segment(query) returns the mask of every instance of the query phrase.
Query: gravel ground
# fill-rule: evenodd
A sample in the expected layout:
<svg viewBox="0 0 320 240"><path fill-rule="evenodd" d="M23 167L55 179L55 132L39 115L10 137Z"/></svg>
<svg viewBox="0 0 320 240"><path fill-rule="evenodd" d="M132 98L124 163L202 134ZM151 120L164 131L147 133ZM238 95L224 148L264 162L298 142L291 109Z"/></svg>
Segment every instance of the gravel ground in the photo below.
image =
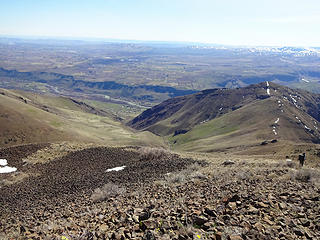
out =
<svg viewBox="0 0 320 240"><path fill-rule="evenodd" d="M98 147L74 152L65 156L43 164L28 164L21 167L21 171L38 173L21 182L0 187L0 208L1 214L0 239L152 239L316 239L320 239L320 192L319 185L320 175L318 169L294 168L272 162L253 162L249 159L239 160L239 157L230 160L204 164L173 154L141 155L136 147L131 149ZM121 171L106 172L105 170L121 166L127 166ZM91 199L92 193L104 193L102 198Z"/></svg>

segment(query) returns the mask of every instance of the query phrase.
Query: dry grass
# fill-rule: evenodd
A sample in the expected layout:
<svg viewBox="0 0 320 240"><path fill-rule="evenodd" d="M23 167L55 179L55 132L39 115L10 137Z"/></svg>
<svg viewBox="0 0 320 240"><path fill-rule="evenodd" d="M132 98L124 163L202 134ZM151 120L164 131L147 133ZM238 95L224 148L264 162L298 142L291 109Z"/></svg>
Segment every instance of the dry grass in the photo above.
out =
<svg viewBox="0 0 320 240"><path fill-rule="evenodd" d="M192 239L193 237L194 239L195 234L197 230L198 229L196 229L190 224L187 225L179 224L178 233L186 238Z"/></svg>
<svg viewBox="0 0 320 240"><path fill-rule="evenodd" d="M95 189L92 195L91 196L91 200L94 202L102 201L108 198L108 197L115 196L121 194L125 192L125 189L120 187L117 185L113 183L110 182L106 184L103 187Z"/></svg>
<svg viewBox="0 0 320 240"><path fill-rule="evenodd" d="M161 148L143 147L142 146L139 150L140 157L144 159L148 159L161 158L167 157L173 154L169 151L165 149Z"/></svg>
<svg viewBox="0 0 320 240"><path fill-rule="evenodd" d="M296 164L297 166L296 162L295 162L291 160L292 161L286 160L285 164L284 165L290 168L296 168Z"/></svg>
<svg viewBox="0 0 320 240"><path fill-rule="evenodd" d="M296 170L291 172L290 175L291 179L294 180L305 182L307 182L320 183L320 171L316 169L306 168L301 168L303 169Z"/></svg>
<svg viewBox="0 0 320 240"><path fill-rule="evenodd" d="M28 156L24 159L21 161L32 164L41 163L45 163L57 158L61 158L72 152L78 151L95 146L99 146L99 144L88 143L74 142L70 142L62 141L64 142L57 143L53 143L49 146L39 150L31 155Z"/></svg>
<svg viewBox="0 0 320 240"><path fill-rule="evenodd" d="M283 160L271 163L270 166L270 167L275 168L297 168L297 162L294 161L290 159L285 159L287 160Z"/></svg>
<svg viewBox="0 0 320 240"><path fill-rule="evenodd" d="M70 100L65 98L34 94L22 91L17 95L30 100L27 104L16 99L15 94L11 91L7 91L6 96L0 94L0 113L9 113L9 122L4 118L0 120L0 124L2 128L0 132L0 146L7 146L28 143L55 142L68 141L101 144L112 146L167 146L162 138L149 132L135 132L126 127L120 122L110 117L97 115L86 111ZM56 147L64 153L64 147L57 146L53 146L46 152L40 152L40 158L34 156L27 160L33 163L50 161L53 158L49 155L55 154ZM48 111L41 109L45 105ZM6 132L2 132L5 128Z"/></svg>
<svg viewBox="0 0 320 240"><path fill-rule="evenodd" d="M184 171L180 171L182 172L175 173L171 173L165 176L165 181L170 184L179 184L185 182L186 182L187 178L187 176Z"/></svg>
<svg viewBox="0 0 320 240"><path fill-rule="evenodd" d="M165 176L163 180L158 180L153 183L160 186L168 187L172 187L178 185L183 184L190 181L194 181L207 178L207 175L202 172L203 169L202 166L197 163L194 163L183 170L178 172L168 173Z"/></svg>
<svg viewBox="0 0 320 240"><path fill-rule="evenodd" d="M188 168L181 171L180 172L170 173L165 176L165 182L169 184L180 184L189 181L193 179L200 179L207 178L207 176L205 175L200 171L201 167L199 164L196 163L191 165Z"/></svg>

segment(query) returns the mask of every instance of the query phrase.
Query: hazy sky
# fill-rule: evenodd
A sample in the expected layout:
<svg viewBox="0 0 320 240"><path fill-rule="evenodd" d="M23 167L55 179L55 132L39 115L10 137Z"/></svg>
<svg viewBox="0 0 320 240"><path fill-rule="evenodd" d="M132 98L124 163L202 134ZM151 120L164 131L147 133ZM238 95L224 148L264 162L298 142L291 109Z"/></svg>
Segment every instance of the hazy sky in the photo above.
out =
<svg viewBox="0 0 320 240"><path fill-rule="evenodd" d="M188 41L237 45L281 45L320 46L320 0L15 0L0 0L0 35L52 36L73 37L91 37L140 40Z"/></svg>

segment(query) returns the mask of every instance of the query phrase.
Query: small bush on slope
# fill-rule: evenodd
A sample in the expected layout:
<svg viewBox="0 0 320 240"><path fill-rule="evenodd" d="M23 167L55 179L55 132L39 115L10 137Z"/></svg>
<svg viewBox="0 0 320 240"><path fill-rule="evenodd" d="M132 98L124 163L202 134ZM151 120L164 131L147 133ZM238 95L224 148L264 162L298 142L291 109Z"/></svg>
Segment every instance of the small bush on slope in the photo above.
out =
<svg viewBox="0 0 320 240"><path fill-rule="evenodd" d="M117 185L113 183L110 182L106 184L103 187L95 189L92 195L91 196L91 200L95 202L104 200L111 196L113 196L121 194L125 192L125 189L120 187Z"/></svg>
<svg viewBox="0 0 320 240"><path fill-rule="evenodd" d="M161 148L142 147L141 147L139 150L140 156L141 158L145 159L149 159L158 158L167 157L171 155L171 154L168 150Z"/></svg>
<svg viewBox="0 0 320 240"><path fill-rule="evenodd" d="M320 181L320 173L318 170L314 169L305 169L303 168L296 171L291 172L291 179L293 179L304 182L310 182L319 183Z"/></svg>

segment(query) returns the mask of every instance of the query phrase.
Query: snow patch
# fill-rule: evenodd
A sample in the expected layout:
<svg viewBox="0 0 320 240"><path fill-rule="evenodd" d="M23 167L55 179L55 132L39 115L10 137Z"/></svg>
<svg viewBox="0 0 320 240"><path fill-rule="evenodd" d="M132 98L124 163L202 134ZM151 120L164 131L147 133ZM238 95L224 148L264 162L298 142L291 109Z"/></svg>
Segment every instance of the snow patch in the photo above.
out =
<svg viewBox="0 0 320 240"><path fill-rule="evenodd" d="M296 103L298 101L293 97L295 96L293 96L290 94L291 99Z"/></svg>
<svg viewBox="0 0 320 240"><path fill-rule="evenodd" d="M127 166L120 166L122 167L117 167L109 169L108 169L104 172L118 171L124 170L123 169Z"/></svg>
<svg viewBox="0 0 320 240"><path fill-rule="evenodd" d="M268 87L267 91L267 94L270 95L270 89Z"/></svg>
<svg viewBox="0 0 320 240"><path fill-rule="evenodd" d="M6 159L0 159L0 166L6 166L8 164Z"/></svg>
<svg viewBox="0 0 320 240"><path fill-rule="evenodd" d="M267 94L270 95L269 83L270 82L266 81L267 90Z"/></svg>
<svg viewBox="0 0 320 240"><path fill-rule="evenodd" d="M14 172L18 169L14 167L4 166L6 167L0 167L0 173L9 173Z"/></svg>
<svg viewBox="0 0 320 240"><path fill-rule="evenodd" d="M14 167L11 167L7 166L8 163L6 159L0 159L0 173L9 173L14 172L18 169Z"/></svg>
<svg viewBox="0 0 320 240"><path fill-rule="evenodd" d="M208 119L201 121L200 124L202 124L207 122L211 119L208 118Z"/></svg>
<svg viewBox="0 0 320 240"><path fill-rule="evenodd" d="M305 125L305 127L304 125L305 129L308 129L306 130L311 131L311 129Z"/></svg>

